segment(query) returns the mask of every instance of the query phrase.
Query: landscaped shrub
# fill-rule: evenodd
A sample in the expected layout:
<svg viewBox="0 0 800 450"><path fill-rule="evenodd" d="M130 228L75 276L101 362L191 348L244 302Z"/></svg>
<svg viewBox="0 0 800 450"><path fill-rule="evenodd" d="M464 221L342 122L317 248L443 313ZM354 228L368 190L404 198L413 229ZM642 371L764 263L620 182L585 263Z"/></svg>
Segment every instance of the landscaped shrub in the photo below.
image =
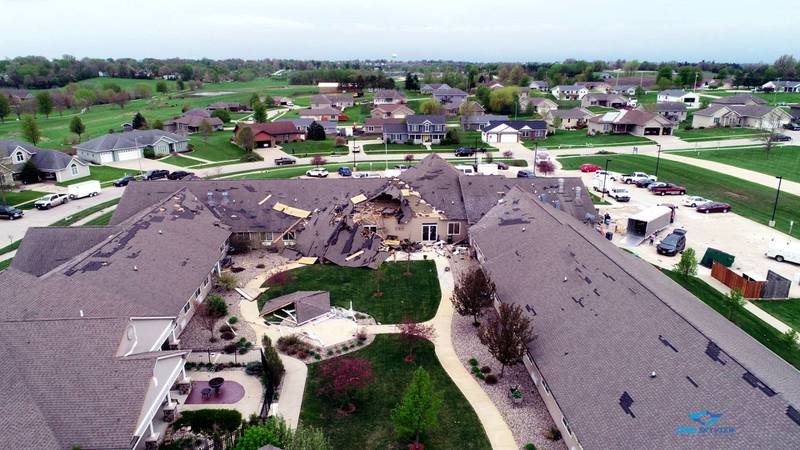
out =
<svg viewBox="0 0 800 450"><path fill-rule="evenodd" d="M237 347L236 343L229 343L224 346L223 351L227 354L232 354L236 352L237 351Z"/></svg>
<svg viewBox="0 0 800 450"><path fill-rule="evenodd" d="M232 325L237 323L238 321L238 317L236 316L232 316L228 319L228 323Z"/></svg>
<svg viewBox="0 0 800 450"><path fill-rule="evenodd" d="M156 155L154 149L151 147L145 147L143 150L143 156L148 159L155 159Z"/></svg>
<svg viewBox="0 0 800 450"><path fill-rule="evenodd" d="M327 352L327 356L332 356L334 354L333 350L328 350Z"/></svg>
<svg viewBox="0 0 800 450"><path fill-rule="evenodd" d="M184 366L186 370L190 370L194 369L196 364L193 362L186 362Z"/></svg>
<svg viewBox="0 0 800 450"><path fill-rule="evenodd" d="M485 376L485 380L486 384L491 385L493 385L497 383L498 381L497 377L493 374L489 374Z"/></svg>
<svg viewBox="0 0 800 450"><path fill-rule="evenodd" d="M527 443L524 448L524 450L537 450L536 447L533 443Z"/></svg>
<svg viewBox="0 0 800 450"><path fill-rule="evenodd" d="M474 367L474 366L478 366L478 362L476 358L473 357L468 360L469 364Z"/></svg>
<svg viewBox="0 0 800 450"><path fill-rule="evenodd" d="M230 291L238 287L238 280L232 273L225 272L217 277L217 284L225 289Z"/></svg>
<svg viewBox="0 0 800 450"><path fill-rule="evenodd" d="M239 428L242 421L241 413L235 410L221 409L203 409L192 411L181 411L181 416L174 424L175 429L185 426L190 426L194 432L211 434L216 431L229 433Z"/></svg>
<svg viewBox="0 0 800 450"><path fill-rule="evenodd" d="M264 334L262 341L264 369L264 374L262 377L262 383L265 385L271 385L276 388L281 382L285 370L282 362L278 354L273 346L269 337Z"/></svg>
<svg viewBox="0 0 800 450"><path fill-rule="evenodd" d="M485 375L483 373L479 372L476 375L477 378L483 380L485 380Z"/></svg>
<svg viewBox="0 0 800 450"><path fill-rule="evenodd" d="M235 335L232 331L225 331L221 333L221 338L224 340L230 340L234 339Z"/></svg>
<svg viewBox="0 0 800 450"><path fill-rule="evenodd" d="M263 157L257 153L253 152L246 152L240 159L240 161L245 162L249 162L262 161Z"/></svg>
<svg viewBox="0 0 800 450"><path fill-rule="evenodd" d="M486 374L491 373L491 367L487 366L482 366L480 370L482 373Z"/></svg>
<svg viewBox="0 0 800 450"><path fill-rule="evenodd" d="M546 438L552 441L557 441L561 440L562 436L560 431L557 427L553 426L551 426L545 435Z"/></svg>
<svg viewBox="0 0 800 450"><path fill-rule="evenodd" d="M477 366L473 366L471 369L471 372L476 375L480 373L481 373L479 368Z"/></svg>

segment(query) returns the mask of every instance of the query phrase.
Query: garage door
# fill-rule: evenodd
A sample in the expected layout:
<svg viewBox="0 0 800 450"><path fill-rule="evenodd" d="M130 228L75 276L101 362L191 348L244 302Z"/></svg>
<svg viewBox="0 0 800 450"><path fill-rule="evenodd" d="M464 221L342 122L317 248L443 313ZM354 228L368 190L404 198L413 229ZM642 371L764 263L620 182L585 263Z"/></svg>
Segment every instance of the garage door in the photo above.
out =
<svg viewBox="0 0 800 450"><path fill-rule="evenodd" d="M656 127L650 127L644 129L644 134L647 135L659 135L660 133L660 128Z"/></svg>
<svg viewBox="0 0 800 450"><path fill-rule="evenodd" d="M140 154L138 150L122 150L116 152L117 161L125 161L138 159Z"/></svg>
<svg viewBox="0 0 800 450"><path fill-rule="evenodd" d="M507 134L501 134L501 143L514 143L518 142L518 135L516 134L511 134L505 133Z"/></svg>

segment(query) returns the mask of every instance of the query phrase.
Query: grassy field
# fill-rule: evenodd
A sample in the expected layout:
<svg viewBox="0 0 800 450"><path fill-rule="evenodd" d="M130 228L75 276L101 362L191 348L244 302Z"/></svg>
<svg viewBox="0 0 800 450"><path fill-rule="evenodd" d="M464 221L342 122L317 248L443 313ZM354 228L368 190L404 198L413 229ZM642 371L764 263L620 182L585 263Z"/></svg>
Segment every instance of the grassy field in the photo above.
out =
<svg viewBox="0 0 800 450"><path fill-rule="evenodd" d="M18 205L17 207L21 209L29 209L34 207L32 202L47 194L46 192L32 191L0 191L0 203L13 206Z"/></svg>
<svg viewBox="0 0 800 450"><path fill-rule="evenodd" d="M86 177L81 178L58 183L56 184L59 186L66 186L91 180L97 180L101 182L101 184L108 184L126 175L137 175L138 171L134 170L134 171L117 168L113 167L92 165L90 168L90 175Z"/></svg>
<svg viewBox="0 0 800 450"><path fill-rule="evenodd" d="M351 107L344 109L343 114L348 116L348 120L340 123L345 125L355 123L364 124L364 119L370 117L372 105L368 104L366 105L355 105Z"/></svg>
<svg viewBox="0 0 800 450"><path fill-rule="evenodd" d="M113 210L108 212L104 213L82 225L83 226L104 226L108 224L114 212Z"/></svg>
<svg viewBox="0 0 800 450"><path fill-rule="evenodd" d="M429 152L426 148L420 144L412 145L397 143L393 143L389 144L366 144L361 146L363 151L367 154L382 154L386 152L391 153L416 153Z"/></svg>
<svg viewBox="0 0 800 450"><path fill-rule="evenodd" d="M695 142L721 140L731 139L752 138L754 139L759 137L763 134L758 130L747 128L721 128L713 128L686 130L678 127L674 131L674 135L688 142Z"/></svg>
<svg viewBox="0 0 800 450"><path fill-rule="evenodd" d="M61 227L70 226L83 219L99 211L117 204L119 203L120 199L116 198L82 210L74 214L51 224L48 226L57 226ZM110 214L114 212L112 210L109 214L109 220L110 218Z"/></svg>
<svg viewBox="0 0 800 450"><path fill-rule="evenodd" d="M585 108L591 112L598 114L609 112L614 112L618 111L617 109L613 108L598 106L588 106L590 107Z"/></svg>
<svg viewBox="0 0 800 450"><path fill-rule="evenodd" d="M600 147L654 144L654 141L647 138L625 134L604 134L592 136L588 136L586 130L556 130L555 134L549 136L543 141L524 141L523 145L532 149L537 143L540 148L587 147Z"/></svg>
<svg viewBox="0 0 800 450"><path fill-rule="evenodd" d="M757 306L770 314L795 330L800 332L800 299L789 299L785 300L765 300L752 302Z"/></svg>
<svg viewBox="0 0 800 450"><path fill-rule="evenodd" d="M768 154L763 148L753 147L723 148L716 150L682 151L674 153L679 155L726 164L774 176L781 176L790 181L800 182L800 146L781 146L772 149Z"/></svg>
<svg viewBox="0 0 800 450"><path fill-rule="evenodd" d="M406 316L418 322L426 321L434 316L441 297L435 265L432 261L412 261L410 265L406 262L383 263L378 271L366 268L350 268L331 265L314 265L290 271L294 279L283 286L273 286L258 298L259 309L267 300L289 293L302 290L330 290L331 304L349 309L351 300L354 309L371 315L380 323L400 323ZM372 295L379 289L383 293L379 299ZM410 267L411 276L405 276L404 272Z"/></svg>
<svg viewBox="0 0 800 450"><path fill-rule="evenodd" d="M281 146L284 152L294 156L301 157L319 155L340 155L348 153L348 147L336 147L334 138L327 138L323 141L314 141L310 140L300 141L283 144Z"/></svg>
<svg viewBox="0 0 800 450"><path fill-rule="evenodd" d="M769 222L775 197L775 189L771 188L713 171L668 160L661 160L658 176L660 180L674 182L687 188L689 194L698 195L731 204L733 212L762 224ZM611 159L609 170L624 173L638 171L649 173L655 173L656 158L642 155L601 155L597 156L559 158L563 168L567 170L576 170L584 163L592 163L603 166L607 159ZM785 233L789 232L790 220L800 221L800 197L785 193L781 193L776 216L776 229ZM800 238L800 227L794 226L792 236Z"/></svg>
<svg viewBox="0 0 800 450"><path fill-rule="evenodd" d="M744 331L749 334L763 345L795 367L800 369L800 353L783 340L780 332L770 325L764 322L748 311L743 308L733 313L731 320ZM673 271L663 270L665 274L722 315L727 318L729 313L725 303L724 295L700 279L695 277L685 278L681 275ZM764 302L759 302L760 307Z"/></svg>
<svg viewBox="0 0 800 450"><path fill-rule="evenodd" d="M394 449L405 448L410 441L409 436L396 436L391 419L392 410L400 400L413 372L418 367L424 367L430 375L434 389L442 394L443 402L438 419L438 426L420 437L427 450L442 450L457 449L466 450L491 448L482 426L472 408L438 362L432 343L426 342L418 347L414 363L407 363L402 359L407 352L397 335L378 335L372 344L347 356L366 359L372 363L373 380L354 401L358 409L351 415L342 415L337 412L338 405L326 397L317 394L320 380L320 363L310 365L300 417L303 424L321 428L335 449Z"/></svg>

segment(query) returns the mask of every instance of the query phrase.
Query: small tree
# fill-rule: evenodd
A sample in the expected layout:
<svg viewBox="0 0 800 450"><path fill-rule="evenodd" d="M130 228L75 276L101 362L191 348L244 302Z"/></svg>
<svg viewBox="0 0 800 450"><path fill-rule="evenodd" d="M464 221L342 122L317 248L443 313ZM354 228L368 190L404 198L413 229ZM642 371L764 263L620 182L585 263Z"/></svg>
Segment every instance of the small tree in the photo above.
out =
<svg viewBox="0 0 800 450"><path fill-rule="evenodd" d="M122 91L124 92L119 92L114 94L112 98L113 103L114 103L120 107L120 109L124 109L125 106L130 99L130 95L126 92Z"/></svg>
<svg viewBox="0 0 800 450"><path fill-rule="evenodd" d="M318 395L327 395L338 401L344 410L354 411L355 407L352 403L353 396L359 390L367 386L372 381L372 366L369 361L359 358L336 358L322 364L319 369L320 373L320 385Z"/></svg>
<svg viewBox="0 0 800 450"><path fill-rule="evenodd" d="M177 79L176 85L178 90L181 91L185 89L185 81L184 83L183 79L179 79L178 81Z"/></svg>
<svg viewBox="0 0 800 450"><path fill-rule="evenodd" d="M8 117L11 113L10 102L8 98L5 94L0 93L0 122L4 122L6 117Z"/></svg>
<svg viewBox="0 0 800 450"><path fill-rule="evenodd" d="M781 339L795 352L798 348L798 333L796 330L789 328L781 335Z"/></svg>
<svg viewBox="0 0 800 450"><path fill-rule="evenodd" d="M223 123L229 123L231 119L230 120L230 115L228 111L224 109L215 109L211 114L212 118L213 117L219 118Z"/></svg>
<svg viewBox="0 0 800 450"><path fill-rule="evenodd" d="M483 310L492 305L495 289L494 283L486 277L485 273L478 267L474 267L460 277L454 289L452 300L455 309L460 315L465 316L469 315L473 317L473 325L477 326L480 324L479 319L483 314Z"/></svg>
<svg viewBox="0 0 800 450"><path fill-rule="evenodd" d="M81 118L78 116L74 116L71 120L69 126L70 131L78 136L79 143L80 142L81 136L85 131L85 126L82 122Z"/></svg>
<svg viewBox="0 0 800 450"><path fill-rule="evenodd" d="M238 287L238 280L232 273L226 272L221 274L217 278L217 284L225 289L225 290L230 291Z"/></svg>
<svg viewBox="0 0 800 450"><path fill-rule="evenodd" d="M443 140L442 139L442 144L447 145L455 145L460 143L460 137L458 129L452 128L447 131Z"/></svg>
<svg viewBox="0 0 800 450"><path fill-rule="evenodd" d="M245 126L238 132L236 136L238 145L248 152L253 150L255 145L253 132L250 127Z"/></svg>
<svg viewBox="0 0 800 450"><path fill-rule="evenodd" d="M415 322L409 318L405 318L398 326L400 333L399 338L406 344L408 349L408 353L405 358L405 362L411 362L415 360L415 356L414 352L421 342L424 340L432 341L436 337L436 333L433 326Z"/></svg>
<svg viewBox="0 0 800 450"><path fill-rule="evenodd" d="M739 289L731 289L724 297L724 301L727 311L727 318L730 320L735 322L733 317L734 313L740 310L745 304L745 300L742 291Z"/></svg>
<svg viewBox="0 0 800 450"><path fill-rule="evenodd" d="M438 423L439 412L443 402L441 393L434 390L429 374L424 368L420 367L415 371L411 382L407 388L400 402L392 412L392 419L395 428L399 434L413 434L415 442L412 448L416 449L421 448L419 440L420 434L435 428Z"/></svg>
<svg viewBox="0 0 800 450"><path fill-rule="evenodd" d="M324 141L326 138L325 131L322 125L321 125L315 121L309 125L307 132L307 139L314 141Z"/></svg>
<svg viewBox="0 0 800 450"><path fill-rule="evenodd" d="M203 119L200 124L199 129L199 131L202 136L205 143L207 144L209 136L213 133L213 129L210 123L205 119Z"/></svg>
<svg viewBox="0 0 800 450"><path fill-rule="evenodd" d="M482 329L479 335L480 341L487 346L489 351L501 364L501 370L500 377L503 377L505 367L515 365L521 362L526 352L526 345L534 338L530 322L519 305L503 303L500 307L498 316L489 320L487 325Z"/></svg>
<svg viewBox="0 0 800 450"><path fill-rule="evenodd" d="M544 160L537 163L537 168L539 172L545 175L549 175L555 172L555 167L554 163L548 160Z"/></svg>
<svg viewBox="0 0 800 450"><path fill-rule="evenodd" d="M555 129L559 129L562 126L563 120L561 117L554 117L552 121L552 125Z"/></svg>
<svg viewBox="0 0 800 450"><path fill-rule="evenodd" d="M273 97L267 94L265 97L263 102L265 106L270 107L274 107L275 105L275 101Z"/></svg>
<svg viewBox="0 0 800 450"><path fill-rule="evenodd" d="M35 118L29 115L23 116L21 125L23 138L30 142L34 145L37 145L41 137L41 133Z"/></svg>
<svg viewBox="0 0 800 450"><path fill-rule="evenodd" d="M285 448L285 450L333 450L333 447L328 439L322 431L317 428L300 425L295 431L290 441Z"/></svg>
<svg viewBox="0 0 800 450"><path fill-rule="evenodd" d="M437 101L432 99L428 99L423 102L420 106L420 112L423 114L433 115L442 113L443 109L442 105Z"/></svg>
<svg viewBox="0 0 800 450"><path fill-rule="evenodd" d="M264 371L262 380L265 385L271 385L274 389L279 385L285 372L285 368L274 346L272 346L271 339L265 334L262 339L263 354L264 356L262 363Z"/></svg>
<svg viewBox="0 0 800 450"><path fill-rule="evenodd" d="M321 156L317 155L312 158L311 163L313 165L318 166L318 167L326 164L327 160Z"/></svg>
<svg viewBox="0 0 800 450"><path fill-rule="evenodd" d="M133 118L132 123L132 128L137 130L142 129L148 129L148 126L147 121L143 115L139 112L137 112Z"/></svg>
<svg viewBox="0 0 800 450"><path fill-rule="evenodd" d="M156 92L163 94L167 93L168 91L168 87L167 83L163 80L159 80L156 84Z"/></svg>
<svg viewBox="0 0 800 450"><path fill-rule="evenodd" d="M405 155L404 159L406 162L410 162L414 161L415 157L414 154L409 154Z"/></svg>
<svg viewBox="0 0 800 450"><path fill-rule="evenodd" d="M154 120L151 126L152 129L163 130L164 124L163 126L163 122L159 119L155 119L157 120Z"/></svg>
<svg viewBox="0 0 800 450"><path fill-rule="evenodd" d="M36 94L37 107L39 112L43 114L49 119L49 114L53 112L54 103L51 94L47 91L43 91Z"/></svg>
<svg viewBox="0 0 800 450"><path fill-rule="evenodd" d="M209 298L206 301L208 305L209 309L209 313L218 318L223 317L228 314L228 307L226 303L223 298L215 295L207 297Z"/></svg>
<svg viewBox="0 0 800 450"><path fill-rule="evenodd" d="M24 184L29 184L36 183L40 181L39 175L39 171L33 161L29 159L25 163L21 169L20 178Z"/></svg>
<svg viewBox="0 0 800 450"><path fill-rule="evenodd" d="M680 259L674 266L675 270L685 278L696 275L697 273L697 266L698 264L695 252L693 248L687 248L681 255Z"/></svg>
<svg viewBox="0 0 800 450"><path fill-rule="evenodd" d="M257 93L253 93L250 97L248 103L248 104L252 110L255 110L256 105L261 102L259 97Z"/></svg>
<svg viewBox="0 0 800 450"><path fill-rule="evenodd" d="M256 123L266 123L267 119L266 108L261 102L255 103L253 118Z"/></svg>

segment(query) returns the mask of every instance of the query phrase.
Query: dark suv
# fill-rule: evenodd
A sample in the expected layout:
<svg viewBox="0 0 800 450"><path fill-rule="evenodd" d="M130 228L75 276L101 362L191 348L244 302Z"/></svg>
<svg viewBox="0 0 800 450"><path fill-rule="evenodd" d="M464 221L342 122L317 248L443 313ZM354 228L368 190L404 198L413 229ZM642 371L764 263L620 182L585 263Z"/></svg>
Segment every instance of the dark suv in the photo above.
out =
<svg viewBox="0 0 800 450"><path fill-rule="evenodd" d="M476 149L468 147L460 147L455 150L455 156L458 157L466 157L473 156L476 150Z"/></svg>
<svg viewBox="0 0 800 450"><path fill-rule="evenodd" d="M10 220L14 220L20 218L24 215L24 212L21 210L12 206L4 205L0 205L0 218L2 218Z"/></svg>
<svg viewBox="0 0 800 450"><path fill-rule="evenodd" d="M167 178L170 173L168 170L151 170L146 173L145 178L147 180L153 180Z"/></svg>
<svg viewBox="0 0 800 450"><path fill-rule="evenodd" d="M686 246L686 240L685 233L672 231L673 232L663 239L657 246L657 253L668 256L674 256L679 253L683 252Z"/></svg>

